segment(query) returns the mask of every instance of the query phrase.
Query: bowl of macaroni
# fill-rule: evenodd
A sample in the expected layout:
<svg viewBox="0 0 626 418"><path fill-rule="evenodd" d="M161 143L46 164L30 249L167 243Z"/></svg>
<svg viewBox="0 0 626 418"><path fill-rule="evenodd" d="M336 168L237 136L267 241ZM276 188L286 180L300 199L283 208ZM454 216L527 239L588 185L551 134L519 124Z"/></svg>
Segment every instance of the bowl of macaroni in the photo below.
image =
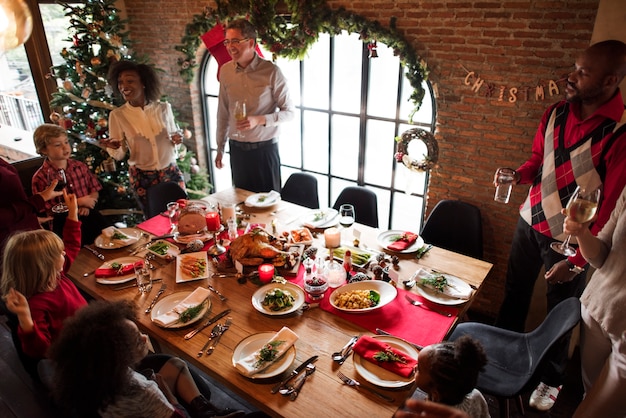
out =
<svg viewBox="0 0 626 418"><path fill-rule="evenodd" d="M394 300L397 295L397 289L392 285L386 282L378 280L364 280L366 281L355 282L348 284L334 290L329 299L332 306L339 310L346 312L357 313L368 312L382 307Z"/></svg>

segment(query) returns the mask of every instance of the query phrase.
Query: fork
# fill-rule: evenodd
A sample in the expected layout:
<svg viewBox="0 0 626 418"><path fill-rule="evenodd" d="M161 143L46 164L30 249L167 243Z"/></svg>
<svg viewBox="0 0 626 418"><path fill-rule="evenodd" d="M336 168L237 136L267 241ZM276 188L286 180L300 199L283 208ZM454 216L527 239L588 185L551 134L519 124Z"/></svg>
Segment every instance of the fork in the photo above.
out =
<svg viewBox="0 0 626 418"><path fill-rule="evenodd" d="M392 398L373 389L366 386L361 385L361 383L354 379L350 378L339 371L337 375L342 381L345 384L353 387L357 389L362 388L374 394L380 398L388 402L392 402L396 401Z"/></svg>
<svg viewBox="0 0 626 418"><path fill-rule="evenodd" d="M151 312L160 296L163 294L166 289L166 284L164 283L163 282L159 290L149 306L145 311L146 314Z"/></svg>
<svg viewBox="0 0 626 418"><path fill-rule="evenodd" d="M438 313L438 314L443 315L447 317L451 317L452 315L453 314L444 311L438 310L427 305L419 301L415 300L411 298L407 295L405 295L405 297L412 305L421 307L428 310Z"/></svg>

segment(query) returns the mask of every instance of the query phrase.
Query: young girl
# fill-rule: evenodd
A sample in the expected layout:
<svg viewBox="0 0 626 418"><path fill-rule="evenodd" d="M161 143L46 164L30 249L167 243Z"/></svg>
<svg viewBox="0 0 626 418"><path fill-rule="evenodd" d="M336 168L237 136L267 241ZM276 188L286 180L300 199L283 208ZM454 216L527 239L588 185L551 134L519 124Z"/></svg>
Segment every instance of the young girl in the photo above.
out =
<svg viewBox="0 0 626 418"><path fill-rule="evenodd" d="M464 336L453 342L446 342L425 347L419 354L416 383L419 388L428 394L429 400L452 406L465 412L472 418L490 418L487 404L483 396L475 387L479 373L487 363L487 358L480 344L468 336Z"/></svg>
<svg viewBox="0 0 626 418"><path fill-rule="evenodd" d="M64 241L51 231L39 230L20 232L10 237L6 245L3 256L3 268L0 287L7 309L17 317L17 334L20 344L18 348L27 358L22 357L25 367L32 375L36 376L34 368L38 360L46 357L46 352L52 341L60 332L63 320L72 315L81 307L86 305L86 301L72 282L67 278L66 273L80 250L80 238L81 230L77 215L78 209L75 195L64 192L64 198L69 211L64 231Z"/></svg>
<svg viewBox="0 0 626 418"><path fill-rule="evenodd" d="M82 309L66 322L61 334L51 347L50 357L55 365L53 395L57 403L66 408L69 416L86 417L94 416L109 417L186 417L186 411L194 417L237 417L245 415L243 411L217 410L199 390L185 362L178 358L164 355L148 356L148 337L140 332L136 324L136 309L131 301L119 301L115 302L97 301ZM204 389L205 394L210 398L210 389ZM186 410L180 404L186 405Z"/></svg>

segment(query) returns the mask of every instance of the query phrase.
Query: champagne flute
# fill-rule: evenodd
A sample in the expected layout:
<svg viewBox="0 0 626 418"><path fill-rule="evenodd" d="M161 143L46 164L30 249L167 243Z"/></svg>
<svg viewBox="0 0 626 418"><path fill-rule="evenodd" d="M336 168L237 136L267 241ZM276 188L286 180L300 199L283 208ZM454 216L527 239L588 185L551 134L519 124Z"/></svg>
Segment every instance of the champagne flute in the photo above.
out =
<svg viewBox="0 0 626 418"><path fill-rule="evenodd" d="M247 116L247 105L245 100L241 100L243 101L236 101L235 103L234 114L235 120L239 122L240 121L245 120ZM245 136L238 128L237 131L235 135L237 138L244 138Z"/></svg>
<svg viewBox="0 0 626 418"><path fill-rule="evenodd" d="M345 228L349 228L355 221L355 210L353 204L341 204L339 212L339 223Z"/></svg>
<svg viewBox="0 0 626 418"><path fill-rule="evenodd" d="M567 216L579 223L585 223L590 221L594 216L596 212L600 197L600 189L598 188L588 191L578 186L570 198L567 204L566 209ZM555 251L568 257L577 255L577 250L569 245L571 235L569 235L563 243L557 242L553 242L550 247Z"/></svg>
<svg viewBox="0 0 626 418"><path fill-rule="evenodd" d="M55 180L59 180L54 190L57 191L62 191L67 186L67 182L66 175L64 169L60 169L50 168L48 171L48 180L51 182ZM64 202L62 197L57 198L58 203L54 205L51 209L53 213L61 214L62 213L68 212L68 208Z"/></svg>

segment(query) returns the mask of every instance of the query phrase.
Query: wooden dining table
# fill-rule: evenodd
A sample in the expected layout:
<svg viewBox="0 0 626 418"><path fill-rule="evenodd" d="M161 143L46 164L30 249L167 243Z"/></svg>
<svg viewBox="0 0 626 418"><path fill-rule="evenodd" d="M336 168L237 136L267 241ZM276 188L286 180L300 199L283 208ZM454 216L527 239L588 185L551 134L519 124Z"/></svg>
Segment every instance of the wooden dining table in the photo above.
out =
<svg viewBox="0 0 626 418"><path fill-rule="evenodd" d="M300 309L288 315L266 315L253 307L251 296L259 289L259 283L251 279L241 284L235 277L219 278L213 277L176 284L175 262L158 262L152 277L161 279L148 294L140 294L136 288L116 290L114 285L97 283L92 272L104 262L87 249L83 247L68 274L80 290L97 300L133 299L139 310L139 326L164 351L180 356L261 410L274 417L349 416L391 416L416 389L412 381L402 387L379 387L367 381L358 374L351 358L341 365L331 360L331 353L338 351L355 335L373 335L372 331L341 315L307 304L310 309ZM225 302L211 292L209 317L227 308L231 309L232 324L211 355L198 357L197 353L208 339L212 326L206 328L187 341L184 336L200 322L181 328L162 328L151 321L151 315L144 312L160 288L160 282L167 285L161 298L168 295L211 285L226 297ZM243 377L233 365L233 352L240 342L251 335L259 333L274 333L286 326L297 334L294 362L282 374L264 379ZM441 335L445 337L459 318L463 317L492 267L490 263L434 247L418 260L413 252L397 254L399 261L397 270L399 287L419 268L432 269L452 275L464 281L475 289L471 298L465 303L455 306L453 319ZM204 200L213 204L236 204L244 210L247 222L265 224L269 233L273 226L278 234L301 226L301 218L312 210L284 201L265 208L248 207L242 204L251 192L239 189L229 189L207 196ZM271 393L271 388L297 366L313 355L318 355L315 372L308 379L297 399L293 402L287 397ZM342 242L352 243L355 229L359 231L361 244L370 250L384 252L376 240L381 231L364 225L355 224L349 228L341 228ZM366 386L393 398L393 402L384 401L370 392L344 385L337 376L338 371L359 381ZM141 239L138 244L116 249L93 248L103 254L106 261L129 256L129 250L147 242ZM406 314L415 317L415 327L429 327L427 321L418 321L432 312L415 307ZM316 236L313 245L323 247L323 230L313 230ZM408 291L418 300L417 290L413 288ZM209 263L210 272L217 272L217 266Z"/></svg>

